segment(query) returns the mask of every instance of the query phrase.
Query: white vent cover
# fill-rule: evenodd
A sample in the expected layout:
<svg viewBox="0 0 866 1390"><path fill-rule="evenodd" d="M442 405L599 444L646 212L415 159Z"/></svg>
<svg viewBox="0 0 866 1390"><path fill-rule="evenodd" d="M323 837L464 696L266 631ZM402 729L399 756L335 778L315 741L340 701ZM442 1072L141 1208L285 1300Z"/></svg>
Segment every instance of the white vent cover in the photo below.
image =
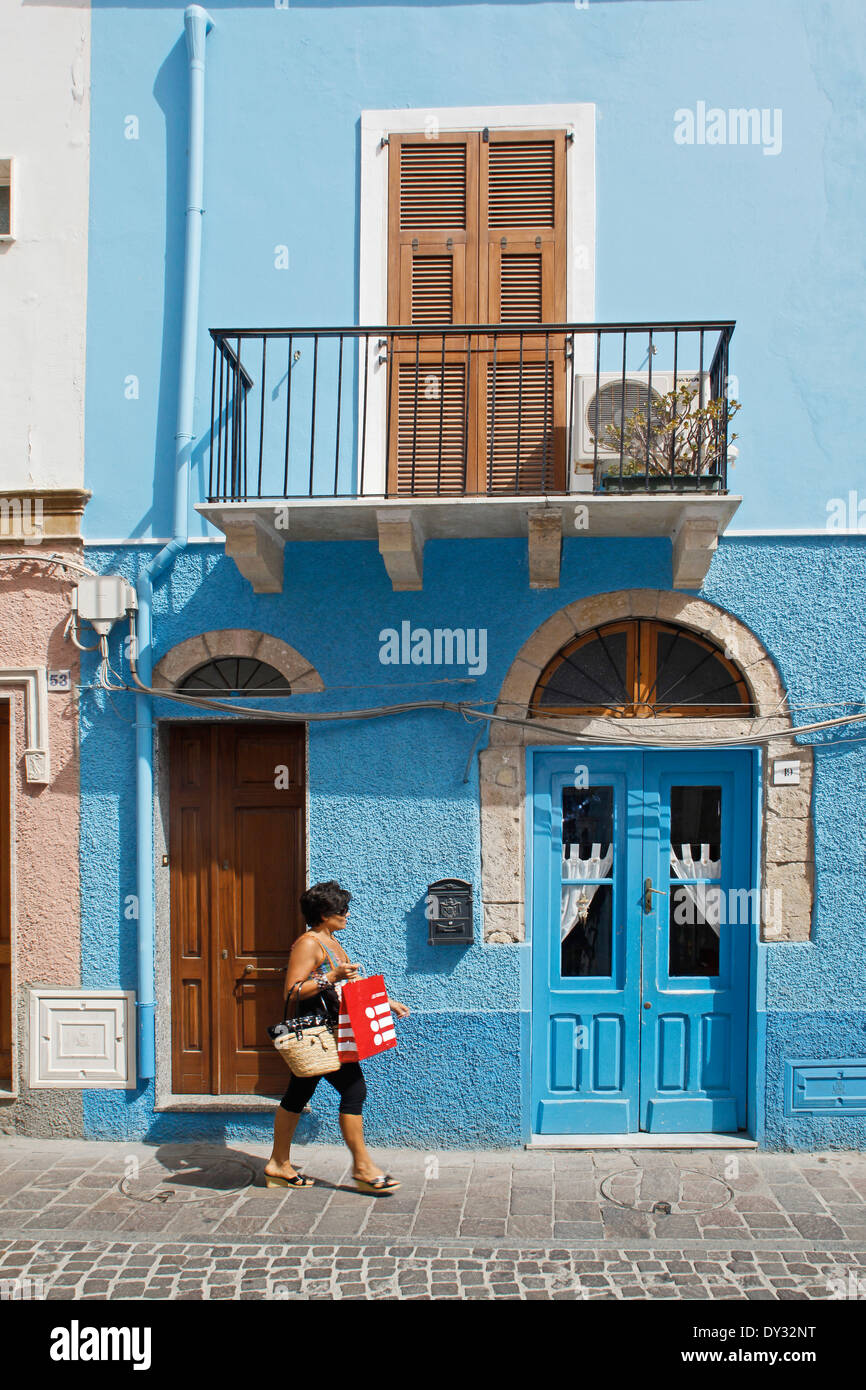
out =
<svg viewBox="0 0 866 1390"><path fill-rule="evenodd" d="M100 991L65 988L30 990L30 1053L29 1086L33 1088L135 1088L135 1065L134 993L130 991Z"/></svg>

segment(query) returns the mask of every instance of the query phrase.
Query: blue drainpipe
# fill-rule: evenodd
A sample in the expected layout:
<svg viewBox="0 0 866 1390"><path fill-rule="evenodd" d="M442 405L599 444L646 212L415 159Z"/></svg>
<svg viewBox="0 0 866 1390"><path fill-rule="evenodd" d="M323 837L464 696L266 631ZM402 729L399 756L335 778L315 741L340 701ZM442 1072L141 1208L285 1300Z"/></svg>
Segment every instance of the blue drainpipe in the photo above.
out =
<svg viewBox="0 0 866 1390"><path fill-rule="evenodd" d="M172 538L140 573L136 585L138 605L138 672L143 685L152 685L152 607L153 585L187 543L199 299L203 203L205 39L214 22L202 6L189 5L184 17L189 79L189 116L184 275L179 363L174 495L174 517ZM154 866L153 807L153 697L139 692L136 697L136 868L139 913L137 942L138 1078L140 1083L155 1077Z"/></svg>

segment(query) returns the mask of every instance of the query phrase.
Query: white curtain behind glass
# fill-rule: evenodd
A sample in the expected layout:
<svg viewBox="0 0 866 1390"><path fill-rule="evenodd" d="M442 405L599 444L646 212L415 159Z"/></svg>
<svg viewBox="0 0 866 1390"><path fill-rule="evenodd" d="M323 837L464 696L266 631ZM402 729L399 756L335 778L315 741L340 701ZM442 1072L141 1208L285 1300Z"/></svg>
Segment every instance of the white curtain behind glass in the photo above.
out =
<svg viewBox="0 0 866 1390"><path fill-rule="evenodd" d="M695 859L692 844L682 844L678 858L675 845L671 849L670 861L674 874L681 879L693 878L718 879L722 861L710 859L709 844L700 844L700 857ZM685 895L688 902L697 914L701 915L718 937L719 933L719 887L705 884L683 884L677 892Z"/></svg>
<svg viewBox="0 0 866 1390"><path fill-rule="evenodd" d="M580 859L578 846L573 844L564 848L562 856L562 878L585 880L609 878L614 849L611 844L602 855L602 845L597 843L592 845L589 857ZM563 886L561 910L561 942L565 939L580 919L585 920L590 905L599 885L585 886L579 884ZM566 857L565 848L570 849L570 857Z"/></svg>

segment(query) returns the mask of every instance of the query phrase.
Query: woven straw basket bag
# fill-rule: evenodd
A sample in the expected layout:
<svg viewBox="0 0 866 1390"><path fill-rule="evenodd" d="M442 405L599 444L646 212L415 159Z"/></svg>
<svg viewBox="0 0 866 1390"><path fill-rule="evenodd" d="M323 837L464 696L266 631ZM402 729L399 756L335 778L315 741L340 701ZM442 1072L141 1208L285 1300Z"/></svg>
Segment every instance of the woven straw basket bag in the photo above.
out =
<svg viewBox="0 0 866 1390"><path fill-rule="evenodd" d="M290 1023L288 1032L273 1040L275 1047L294 1075L301 1077L320 1076L335 1072L340 1069L336 1036L331 1027L324 1023L295 1028Z"/></svg>

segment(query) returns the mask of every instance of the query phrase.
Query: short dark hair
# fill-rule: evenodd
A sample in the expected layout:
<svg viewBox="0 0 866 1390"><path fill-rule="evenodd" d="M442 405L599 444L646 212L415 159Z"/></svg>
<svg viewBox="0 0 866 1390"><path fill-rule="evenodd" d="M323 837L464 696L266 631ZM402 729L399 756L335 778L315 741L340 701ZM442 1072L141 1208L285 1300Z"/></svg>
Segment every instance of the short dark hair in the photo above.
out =
<svg viewBox="0 0 866 1390"><path fill-rule="evenodd" d="M306 923L311 926L316 926L326 917L345 913L352 895L335 881L332 880L315 884L306 890L300 897L300 907Z"/></svg>

